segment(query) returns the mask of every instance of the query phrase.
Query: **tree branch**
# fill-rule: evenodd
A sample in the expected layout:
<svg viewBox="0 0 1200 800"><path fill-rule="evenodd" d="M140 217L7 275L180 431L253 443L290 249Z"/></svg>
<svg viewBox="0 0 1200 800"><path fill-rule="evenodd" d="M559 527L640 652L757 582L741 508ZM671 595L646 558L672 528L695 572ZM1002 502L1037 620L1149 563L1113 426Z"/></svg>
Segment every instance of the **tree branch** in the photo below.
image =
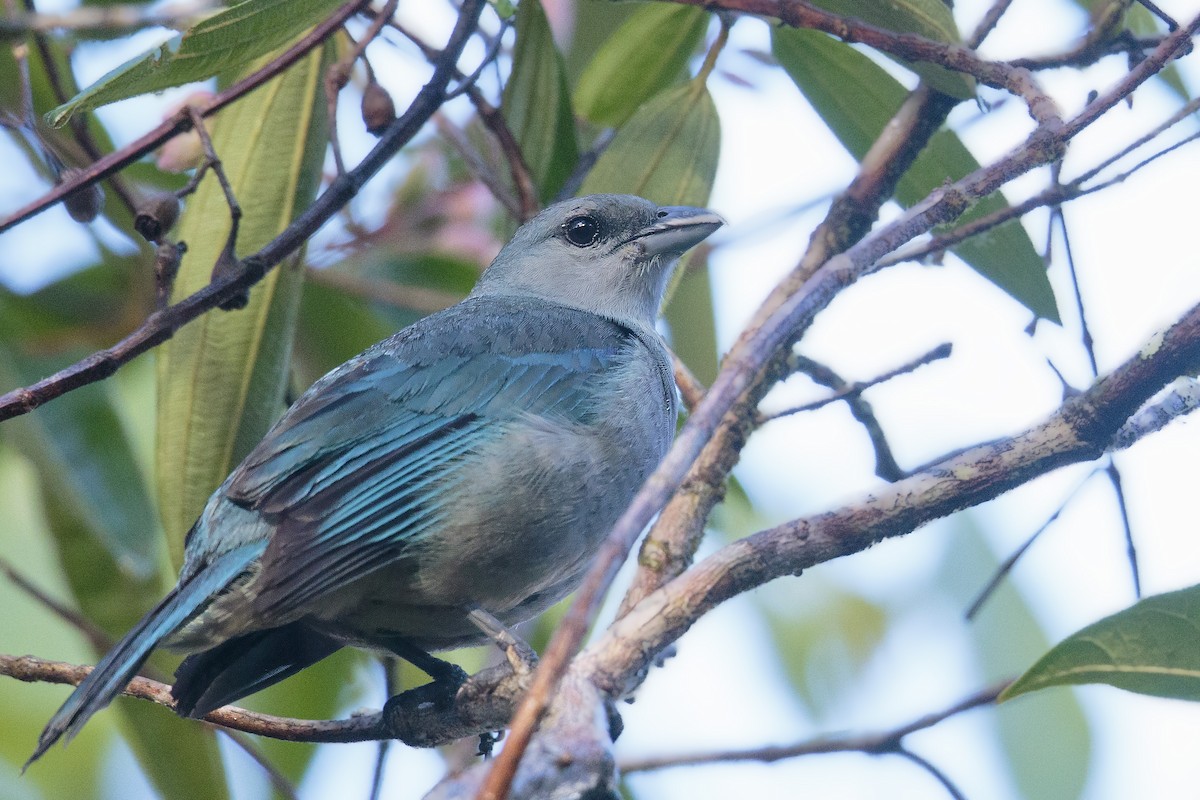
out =
<svg viewBox="0 0 1200 800"><path fill-rule="evenodd" d="M950 718L978 707L992 704L1012 681L1005 681L980 691L942 711L923 716L907 724L891 730L868 734L823 737L790 745L761 747L752 749L643 757L621 762L620 769L623 774L628 774L689 765L743 761L767 763L809 755L845 752L858 752L875 755L897 752L903 739L910 734L933 727Z"/></svg>
<svg viewBox="0 0 1200 800"><path fill-rule="evenodd" d="M196 293L165 309L151 314L139 328L111 347L92 354L73 365L31 386L14 390L0 397L0 421L28 412L45 402L81 386L107 378L121 365L169 338L186 323L246 291L305 242L307 238L356 195L360 188L406 143L415 135L440 105L445 96L449 82L456 73L455 63L474 29L485 0L465 0L457 24L430 81L423 87L404 114L388 127L376 145L357 167L334 180L323 194L274 239L256 253L242 260L240 269L230 271ZM98 164L87 170L99 176L107 174ZM188 118L186 109L176 116Z"/></svg>
<svg viewBox="0 0 1200 800"><path fill-rule="evenodd" d="M1104 454L1133 412L1169 382L1200 369L1200 305L1196 305L1167 331L1154 337L1142 350L1085 392L1069 399L1043 422L1019 434L968 449L844 507L762 531L728 545L661 588L620 618L579 656L576 665L608 695L619 698L635 686L654 656L717 604L775 578L799 573L811 566L866 549L880 540L906 534L930 521L996 497L1041 475L1068 464L1090 461Z"/></svg>
<svg viewBox="0 0 1200 800"><path fill-rule="evenodd" d="M188 109L181 109L161 124L124 147L105 156L56 186L41 197L0 221L1 233L47 209L81 187L95 183L136 161L172 137L192 129L192 122ZM257 88L288 68L331 35L365 4L368 0L353 0L343 6L276 59L194 109L202 117L208 117Z"/></svg>
<svg viewBox="0 0 1200 800"><path fill-rule="evenodd" d="M1052 115L1045 118L1023 144L994 163L941 188L840 255L831 258L800 287L790 275L770 295L729 352L720 375L682 429L667 456L643 486L603 543L571 606L549 642L531 688L514 715L510 737L478 797L482 800L498 800L507 794L523 749L529 744L537 724L619 568L640 532L679 486L724 417L764 376L764 369L810 325L817 314L844 288L877 269L878 260L905 242L961 215L970 205L1019 175L1059 159L1070 139L1190 45L1190 38L1200 26L1200 15L1192 23L1166 37L1161 46L1114 87L1065 124ZM643 653L658 653L668 636L660 644L648 641L638 648ZM609 633L623 625L633 612L618 621ZM695 567L685 576L704 575ZM909 479L894 485L912 488Z"/></svg>

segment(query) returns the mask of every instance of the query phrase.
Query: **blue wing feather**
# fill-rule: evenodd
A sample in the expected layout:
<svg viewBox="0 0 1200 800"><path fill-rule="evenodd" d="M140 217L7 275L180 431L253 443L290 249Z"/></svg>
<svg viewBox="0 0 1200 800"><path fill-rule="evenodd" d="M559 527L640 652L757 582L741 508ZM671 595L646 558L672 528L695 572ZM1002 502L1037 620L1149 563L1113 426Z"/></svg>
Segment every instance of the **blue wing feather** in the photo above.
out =
<svg viewBox="0 0 1200 800"><path fill-rule="evenodd" d="M448 507L456 466L464 456L526 414L553 415L585 422L596 381L630 345L631 333L615 323L566 308L551 308L561 319L549 321L548 327L573 326L579 336L566 338L575 345L552 347L542 332L528 329L528 309L493 298L488 309L452 309L459 319L431 318L376 346L317 383L250 454L225 486L228 497L237 504L259 512L276 525L266 554L256 611L262 615L286 614L359 577L397 560L412 542L434 529ZM423 337L426 328L438 335Z"/></svg>

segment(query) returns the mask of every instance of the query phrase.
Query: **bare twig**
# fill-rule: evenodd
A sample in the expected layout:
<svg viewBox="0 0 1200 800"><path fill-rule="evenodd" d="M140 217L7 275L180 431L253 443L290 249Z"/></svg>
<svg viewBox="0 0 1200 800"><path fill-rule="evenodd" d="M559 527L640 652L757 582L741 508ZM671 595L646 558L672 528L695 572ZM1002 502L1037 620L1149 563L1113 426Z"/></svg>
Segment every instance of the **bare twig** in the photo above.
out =
<svg viewBox="0 0 1200 800"><path fill-rule="evenodd" d="M1019 559L1023 556L1032 545L1060 516L1080 490L1095 476L1098 470L1092 470L1069 492L1051 515L1014 551L999 565L992 576L968 606L964 614L964 619L970 621L974 619L987 601L991 598L1004 579L1009 575Z"/></svg>
<svg viewBox="0 0 1200 800"><path fill-rule="evenodd" d="M876 755L898 752L904 738L913 733L931 728L950 718L982 706L991 705L1011 681L1005 681L982 690L939 712L926 715L894 729L876 733L845 736L830 736L793 744L737 750L636 758L621 762L620 768L623 775L689 765L743 761L767 763L810 755L850 752L858 752Z"/></svg>
<svg viewBox="0 0 1200 800"><path fill-rule="evenodd" d="M222 727L288 741L309 742L352 742L377 740L389 736L379 713L357 716L343 720L316 721L287 718L226 706L205 716L203 720ZM23 681L78 685L93 668L32 657L0 654L0 673ZM135 677L124 691L124 695L150 701L168 708L175 708L169 685L143 677Z"/></svg>
<svg viewBox="0 0 1200 800"><path fill-rule="evenodd" d="M776 419L800 413L816 410L830 404L861 394L865 390L891 380L896 377L910 373L923 366L949 357L952 352L952 344L944 343L900 366L866 381L842 382L833 394L810 403L759 416L757 424L763 424Z"/></svg>
<svg viewBox="0 0 1200 800"><path fill-rule="evenodd" d="M192 122L187 109L181 109L154 129L81 170L69 180L57 185L41 197L0 221L0 233L40 213L82 187L99 181L136 161L174 136L191 130ZM280 56L195 109L202 117L209 117L284 71L327 38L364 5L368 0L351 0L298 41Z"/></svg>
<svg viewBox="0 0 1200 800"><path fill-rule="evenodd" d="M1146 347L1083 393L1070 397L1044 421L1018 434L974 447L842 507L762 531L730 543L645 598L595 639L575 663L608 696L622 697L640 682L650 661L708 611L725 600L783 575L794 575L810 567L864 549L884 539L907 534L927 522L990 499L1062 466L1094 460L1106 452L1124 421L1160 387L1200 368L1200 307L1196 305L1166 331L1153 337L1157 347Z"/></svg>
<svg viewBox="0 0 1200 800"><path fill-rule="evenodd" d="M643 486L610 533L547 648L531 688L513 718L512 733L479 797L498 800L507 793L516 765L569 662L589 626L600 601L640 531L679 486L722 419L755 384L764 368L809 325L816 315L841 289L873 271L880 258L909 240L957 217L976 199L990 194L1012 178L1058 159L1068 141L1190 45L1190 38L1200 26L1199 16L1186 27L1166 37L1160 47L1069 122L1063 123L1041 106L1033 115L1044 120L1025 142L994 163L938 190L840 255L831 258L800 288L787 278L770 295L725 359L724 367L697 410L689 417L667 456ZM758 0L742 3L721 2L720 7L748 10L745 6L766 4ZM610 632L630 618L632 612L619 619ZM1023 471L1015 464L1010 473L1019 478ZM892 490L908 484L903 480L892 486ZM806 532L789 531L789 535L810 535ZM797 571L794 563L789 563L789 572Z"/></svg>
<svg viewBox="0 0 1200 800"><path fill-rule="evenodd" d="M466 94L478 113L480 120L496 140L508 166L514 192L509 191L485 164L458 129L447 120L439 121L440 128L447 134L450 141L466 159L492 193L520 223L533 216L540 207L532 174L521 149L502 112L488 101L473 81L463 80ZM436 51L421 39L403 26L393 22L392 27L418 47L427 58L433 58ZM493 58L501 37L497 35L489 59Z"/></svg>
<svg viewBox="0 0 1200 800"><path fill-rule="evenodd" d="M0 573L4 574L10 582L71 626L86 638L93 649L102 652L110 648L113 643L112 637L89 619L75 610L65 605L42 590L26 577L6 560L0 557Z"/></svg>
<svg viewBox="0 0 1200 800"><path fill-rule="evenodd" d="M356 168L334 180L324 193L283 231L257 253L242 260L240 269L227 274L192 295L162 311L151 314L139 328L112 347L96 352L73 365L33 385L11 391L0 397L0 421L25 413L45 402L75 388L107 378L121 365L170 337L183 325L207 311L231 300L259 281L269 270L291 254L322 224L342 208L400 147L414 136L443 101L446 87L455 72L454 64L473 31L484 4L483 0L467 0L434 75L413 100L407 111L390 126L373 149ZM106 174L94 164L90 171Z"/></svg>

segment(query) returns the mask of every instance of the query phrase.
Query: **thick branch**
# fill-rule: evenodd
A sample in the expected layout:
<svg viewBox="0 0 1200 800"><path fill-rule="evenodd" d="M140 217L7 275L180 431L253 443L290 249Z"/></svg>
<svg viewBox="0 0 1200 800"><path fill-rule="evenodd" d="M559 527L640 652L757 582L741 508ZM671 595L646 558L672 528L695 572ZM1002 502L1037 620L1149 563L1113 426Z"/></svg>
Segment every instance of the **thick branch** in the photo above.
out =
<svg viewBox="0 0 1200 800"><path fill-rule="evenodd" d="M1119 84L1088 106L1066 126L1054 117L1038 127L1024 143L998 161L932 193L893 222L882 226L844 253L829 260L800 288L787 279L769 296L731 350L713 386L683 428L663 462L643 486L604 542L573 603L548 645L532 687L513 718L512 733L479 797L497 800L506 793L521 754L584 635L601 601L639 533L677 488L726 413L761 379L764 368L804 332L823 308L843 289L876 269L878 260L907 241L959 216L977 200L997 190L1011 179L1060 158L1070 138L1105 113L1119 92L1126 96L1187 47L1200 22L1199 16L1189 26L1168 36L1150 58L1133 68ZM659 652L651 646L645 652Z"/></svg>
<svg viewBox="0 0 1200 800"><path fill-rule="evenodd" d="M1128 418L1149 398L1171 381L1200 369L1200 308L1198 304L1168 331L1153 338L1142 350L1083 394L1072 397L1044 422L1015 436L976 446L840 509L780 525L730 544L654 593L618 620L578 658L578 664L605 692L618 697L634 685L653 657L717 604L768 581L864 549L881 540L906 534L930 521L996 497L1039 476L1065 465L1093 460L1104 453Z"/></svg>

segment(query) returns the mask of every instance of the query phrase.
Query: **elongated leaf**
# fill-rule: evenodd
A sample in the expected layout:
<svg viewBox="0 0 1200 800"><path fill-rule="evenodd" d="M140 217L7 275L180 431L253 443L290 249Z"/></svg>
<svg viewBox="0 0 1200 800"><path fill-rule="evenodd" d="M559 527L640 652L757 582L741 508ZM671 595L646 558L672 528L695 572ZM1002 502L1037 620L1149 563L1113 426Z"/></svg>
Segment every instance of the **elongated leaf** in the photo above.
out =
<svg viewBox="0 0 1200 800"><path fill-rule="evenodd" d="M618 132L584 181L581 194L607 192L636 194L662 205L680 204L701 206L707 203L715 174L720 142L720 127L715 105L703 82L693 81L662 93L641 107Z"/></svg>
<svg viewBox="0 0 1200 800"><path fill-rule="evenodd" d="M127 98L209 78L221 73L243 67L282 45L316 23L345 0L247 0L217 13L148 52L112 70L94 84L48 114L47 119L55 128L63 125L73 114Z"/></svg>
<svg viewBox="0 0 1200 800"><path fill-rule="evenodd" d="M818 32L777 28L773 33L773 52L779 62L852 156L861 159L903 102L907 92L897 81L859 52ZM1012 221L951 248L954 253L1038 316L1053 321L1060 319L1044 264L1019 222ZM897 186L896 198L903 206L913 205L947 180L956 180L979 168L978 163L954 133L946 130L938 132ZM960 224L1005 208L1007 204L999 192L981 200L958 220Z"/></svg>
<svg viewBox="0 0 1200 800"><path fill-rule="evenodd" d="M579 80L575 95L575 104L579 114L589 120L607 126L620 126L646 101L678 80L708 28L710 17L703 9L663 4L652 4L639 9L616 30L589 62Z"/></svg>
<svg viewBox="0 0 1200 800"><path fill-rule="evenodd" d="M49 500L86 527L89 545L101 548L117 572L103 579L118 584L123 579L138 583L156 578L160 543L154 510L141 473L105 387L98 385L71 392L6 426L7 435L36 466ZM11 349L0 358L0 377L6 385L22 385L62 365L56 361L23 357Z"/></svg>
<svg viewBox="0 0 1200 800"><path fill-rule="evenodd" d="M502 104L505 117L517 140L537 186L539 199L545 203L556 195L573 169L578 158L574 121L563 62L540 2L536 0L526 0L519 5L516 21L517 36L511 77L504 89Z"/></svg>
<svg viewBox="0 0 1200 800"><path fill-rule="evenodd" d="M1128 608L1082 629L1052 648L1010 686L1001 699L1007 699L1050 686L1102 683L1137 693L1196 701L1200 699L1200 585L1144 599Z"/></svg>
<svg viewBox="0 0 1200 800"><path fill-rule="evenodd" d="M40 482L40 497L60 561L77 604L84 615L116 639L162 596L163 586L158 569L161 535L144 481L105 385L97 384L76 390L26 416L10 421L4 431L36 467ZM165 798L226 798L222 763L212 733L141 701L121 701L115 705L122 710L128 742L139 755L149 777ZM47 371L51 365L9 354L0 369L6 383L14 376L24 382Z"/></svg>
<svg viewBox="0 0 1200 800"><path fill-rule="evenodd" d="M1043 697L1041 702L1002 705L989 713L1010 766L1017 789L1015 796L1028 800L1066 800L1080 796L1087 781L1092 748L1088 724L1076 696L1068 691ZM979 674L978 685L988 685L1010 676L1047 647L1047 638L1033 614L1028 602L1010 581L1004 581L964 632L971 639ZM961 613L996 570L1000 563L969 514L958 515L954 533L942 561L938 583L948 590L954 612Z"/></svg>
<svg viewBox="0 0 1200 800"><path fill-rule="evenodd" d="M814 0L813 4L838 14L857 18L876 26L899 33L914 33L931 40L948 44L960 44L960 36L949 6L942 0ZM893 59L915 72L932 87L942 92L961 99L971 99L975 92L975 82L972 77L926 62L913 63L900 59Z"/></svg>
<svg viewBox="0 0 1200 800"><path fill-rule="evenodd" d="M263 434L281 410L303 280L302 255L280 266L252 289L247 307L233 312L214 311L189 326L159 350L159 386L157 464L160 509L174 558L179 559L184 535L214 489ZM213 141L244 212L237 245L239 255L255 251L283 229L315 194L326 143L322 79L333 52L331 46L313 54L239 104L223 111L214 124ZM180 237L191 245L174 290L177 298L207 285L212 267L230 229L228 211L217 181L207 180L190 202L180 225ZM328 714L338 696L329 668L293 677L275 690L275 711L283 713L310 710ZM299 780L314 748L264 741L259 745L286 776Z"/></svg>
<svg viewBox="0 0 1200 800"><path fill-rule="evenodd" d="M158 351L159 385L157 467L160 511L174 558L178 564L184 536L209 496L237 461L259 440L280 410L303 273L294 262L276 268L250 292L249 304L239 312L211 312L185 328ZM325 145L325 117L321 82L327 57L318 51L238 104L223 111L215 121L212 138L244 213L237 244L239 255L255 251L283 229L314 195ZM173 290L177 299L206 286L230 227L229 211L217 181L210 174L189 201L178 234L190 246Z"/></svg>

